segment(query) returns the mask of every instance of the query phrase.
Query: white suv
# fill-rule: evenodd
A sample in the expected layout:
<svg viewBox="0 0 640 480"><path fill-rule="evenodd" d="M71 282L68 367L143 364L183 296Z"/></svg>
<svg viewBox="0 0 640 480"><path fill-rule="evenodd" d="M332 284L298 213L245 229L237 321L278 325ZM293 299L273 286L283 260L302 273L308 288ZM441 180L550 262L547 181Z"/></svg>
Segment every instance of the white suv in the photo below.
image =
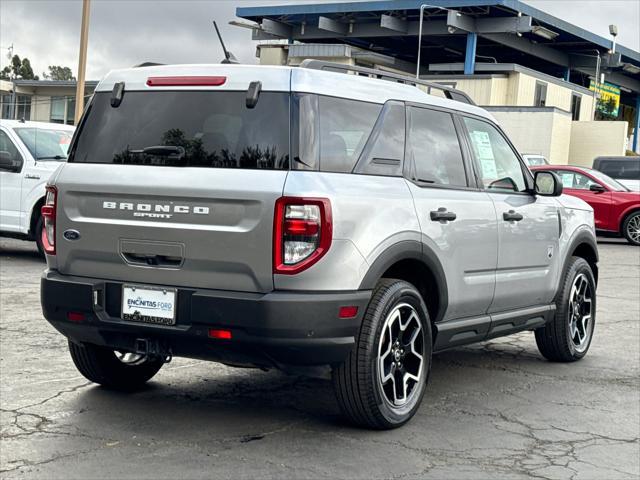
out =
<svg viewBox="0 0 640 480"><path fill-rule="evenodd" d="M42 225L40 210L44 200L46 182L53 172L67 157L67 152L75 127L59 124L10 120L1 120L0 125L0 236L6 236L28 240L35 240L41 253L42 249L41 235Z"/></svg>

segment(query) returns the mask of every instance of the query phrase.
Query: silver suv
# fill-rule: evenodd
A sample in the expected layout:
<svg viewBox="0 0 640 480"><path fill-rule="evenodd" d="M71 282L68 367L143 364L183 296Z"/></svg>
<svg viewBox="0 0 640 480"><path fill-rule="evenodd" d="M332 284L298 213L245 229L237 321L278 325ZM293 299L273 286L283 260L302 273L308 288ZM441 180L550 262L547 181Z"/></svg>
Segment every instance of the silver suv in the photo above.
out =
<svg viewBox="0 0 640 480"><path fill-rule="evenodd" d="M415 414L426 389L432 353L521 331L533 330L540 352L551 361L576 361L585 355L592 339L596 308L597 253L592 209L579 199L561 195L562 185L552 172L537 172L534 178L493 118L457 90L378 71L307 61L301 68L216 65L156 66L113 71L100 82L72 142L68 161L50 181L43 211L48 269L41 280L44 317L67 338L74 363L86 378L110 388L132 390L147 382L173 356L209 359L229 365L279 369L288 372L332 377L338 401L347 417L359 425L382 429L401 426Z"/></svg>

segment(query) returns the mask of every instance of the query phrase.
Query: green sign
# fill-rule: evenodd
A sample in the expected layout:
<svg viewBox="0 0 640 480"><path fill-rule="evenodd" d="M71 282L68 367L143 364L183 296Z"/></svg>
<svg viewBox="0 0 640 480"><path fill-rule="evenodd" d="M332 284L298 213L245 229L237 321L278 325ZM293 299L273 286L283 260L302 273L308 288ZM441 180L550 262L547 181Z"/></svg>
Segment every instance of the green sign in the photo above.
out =
<svg viewBox="0 0 640 480"><path fill-rule="evenodd" d="M598 111L608 116L617 117L619 113L620 99L620 88L607 82L597 84L597 89L593 80L591 80L589 88L592 92L595 90L598 97L598 101L596 107Z"/></svg>

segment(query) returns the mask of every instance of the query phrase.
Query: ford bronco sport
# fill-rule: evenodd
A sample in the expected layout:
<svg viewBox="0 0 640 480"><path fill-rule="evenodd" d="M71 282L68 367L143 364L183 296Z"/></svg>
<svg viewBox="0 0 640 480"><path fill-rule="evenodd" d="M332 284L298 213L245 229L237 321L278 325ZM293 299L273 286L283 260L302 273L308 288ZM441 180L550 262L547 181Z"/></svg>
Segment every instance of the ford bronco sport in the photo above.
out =
<svg viewBox="0 0 640 480"><path fill-rule="evenodd" d="M68 339L72 359L83 376L110 389L133 390L152 378L172 355L207 359L230 365L280 369L287 372L332 376L337 399L346 417L363 426L382 429L400 426L415 414L426 389L433 352L526 330L533 330L540 351L548 360L570 362L585 356L595 330L597 257L592 208L578 199L561 195L562 185L553 173L539 171L533 176L492 117L459 90L368 69L307 61L300 68L216 65L151 66L110 72L99 84L73 140L68 161L51 180L43 209L48 267L42 278L43 316Z"/></svg>

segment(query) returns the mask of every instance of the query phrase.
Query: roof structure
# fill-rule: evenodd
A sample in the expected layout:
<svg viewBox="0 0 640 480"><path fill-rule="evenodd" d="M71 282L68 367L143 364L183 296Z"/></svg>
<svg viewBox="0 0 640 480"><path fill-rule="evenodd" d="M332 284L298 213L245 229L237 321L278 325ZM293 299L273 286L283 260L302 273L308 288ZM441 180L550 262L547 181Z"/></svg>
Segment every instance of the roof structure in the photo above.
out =
<svg viewBox="0 0 640 480"><path fill-rule="evenodd" d="M515 63L554 76L564 78L580 85L588 86L589 76L594 76L597 54L602 57L601 67L608 81L622 87L627 103L635 104L635 98L640 92L640 51L620 45L616 46L616 55L607 55L613 41L552 16L518 0L431 0L425 10L421 55L423 72L427 73L429 64L453 64L463 62L469 49L469 33L475 43L475 58L480 62ZM290 4L281 6L239 7L236 11L237 16L258 23L252 35L255 40L281 39L313 43L342 43L355 46L410 62L416 63L420 7L425 0L376 1L314 4Z"/></svg>

